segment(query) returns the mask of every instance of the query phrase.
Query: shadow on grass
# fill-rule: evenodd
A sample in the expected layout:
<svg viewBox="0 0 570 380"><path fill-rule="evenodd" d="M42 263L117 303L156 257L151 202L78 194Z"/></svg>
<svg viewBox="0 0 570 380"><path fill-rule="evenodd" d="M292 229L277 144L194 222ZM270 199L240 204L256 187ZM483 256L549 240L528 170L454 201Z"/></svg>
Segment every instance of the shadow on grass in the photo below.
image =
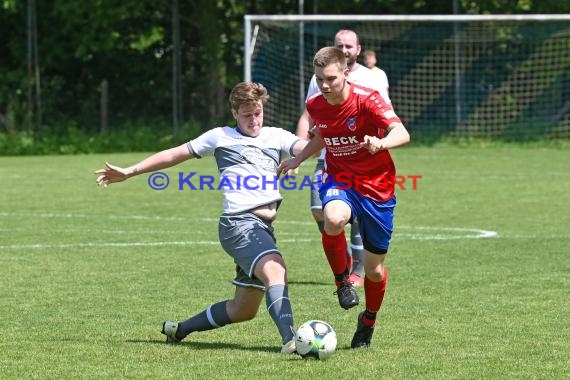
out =
<svg viewBox="0 0 570 380"><path fill-rule="evenodd" d="M334 283L330 282L309 281L308 281L291 280L287 283L289 283L289 285L317 285L330 286L332 283L334 286Z"/></svg>
<svg viewBox="0 0 570 380"><path fill-rule="evenodd" d="M279 349L275 346L256 346L254 347L231 343L211 342L203 342L189 341L187 342L183 342L172 344L167 344L176 347L183 347L194 350L204 350L221 349L228 350L226 349L241 350L259 352L279 352ZM142 343L146 344L167 345L163 340L126 340L127 343L134 343L138 344Z"/></svg>
<svg viewBox="0 0 570 380"><path fill-rule="evenodd" d="M163 341L165 340L126 340L127 343L162 345L166 345L176 347L183 347L192 350L229 350L227 349L235 350L255 352L274 353L279 354L279 349L274 346L246 346L238 344L230 343L200 342L192 341L176 343L177 344L168 344ZM348 345L337 346L336 351L350 351L354 350ZM301 360L305 359L298 355L288 355L288 358L294 360ZM306 358L306 360L315 360L312 358Z"/></svg>

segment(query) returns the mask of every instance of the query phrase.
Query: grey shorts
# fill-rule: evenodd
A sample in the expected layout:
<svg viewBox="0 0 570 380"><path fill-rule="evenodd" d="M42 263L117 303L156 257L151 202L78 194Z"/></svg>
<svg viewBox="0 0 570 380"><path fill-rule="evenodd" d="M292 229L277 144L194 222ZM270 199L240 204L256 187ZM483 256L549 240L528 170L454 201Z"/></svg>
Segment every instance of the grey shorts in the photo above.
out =
<svg viewBox="0 0 570 380"><path fill-rule="evenodd" d="M324 160L318 159L313 175L312 182L313 184L310 195L310 204L311 210L322 210L322 203L319 194L319 189L321 185L324 166Z"/></svg>
<svg viewBox="0 0 570 380"><path fill-rule="evenodd" d="M255 266L260 259L266 255L274 253L281 254L276 245L276 240L274 236L274 230L271 223L264 220L252 213L248 212L234 215L223 214L219 220L219 240L224 250L233 258L236 265L236 277L232 282L237 286L258 288L264 290L265 288L262 282L255 277L253 273Z"/></svg>

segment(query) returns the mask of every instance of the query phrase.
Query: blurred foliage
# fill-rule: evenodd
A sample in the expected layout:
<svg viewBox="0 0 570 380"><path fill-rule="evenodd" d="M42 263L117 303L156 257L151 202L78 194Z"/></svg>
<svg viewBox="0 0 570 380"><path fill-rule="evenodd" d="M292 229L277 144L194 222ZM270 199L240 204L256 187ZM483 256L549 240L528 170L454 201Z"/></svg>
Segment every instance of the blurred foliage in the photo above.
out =
<svg viewBox="0 0 570 380"><path fill-rule="evenodd" d="M17 131L10 133L0 133L0 149L1 155L34 155L57 154L81 154L135 151L147 152L160 150L169 148L180 143L172 133L169 125L159 121L142 120L124 123L120 129L116 130L98 133L90 133L81 129L73 121L66 124L57 124L57 133L43 134L31 134L26 131ZM197 136L200 132L200 125L192 120L181 126L181 134L188 136Z"/></svg>
<svg viewBox="0 0 570 380"><path fill-rule="evenodd" d="M73 146L77 135L91 136L98 141L100 132L101 82L109 81L109 133L132 132L132 125L140 122L144 125L158 124L161 128L150 128L158 135L163 135L170 123L172 111L172 0L95 0L83 2L72 2L64 0L36 0L38 54L42 108L42 125L34 125L34 108L29 105L29 93L36 83L28 71L28 1L3 0L0 9L0 127L0 154L9 152L6 141L22 146L22 153L29 152L30 140L34 146L40 141L48 145L45 151L64 153L84 148L52 148L49 141L66 141ZM229 89L243 78L243 15L248 14L297 14L299 5L297 0L268 1L248 0L180 0L184 118L201 127L191 129L190 138L202 131L230 120L226 99ZM342 2L330 0L306 0L303 13L336 14L452 14L453 1L425 0L355 0ZM570 2L555 0L459 0L460 13L570 13ZM134 143L121 148L135 149Z"/></svg>

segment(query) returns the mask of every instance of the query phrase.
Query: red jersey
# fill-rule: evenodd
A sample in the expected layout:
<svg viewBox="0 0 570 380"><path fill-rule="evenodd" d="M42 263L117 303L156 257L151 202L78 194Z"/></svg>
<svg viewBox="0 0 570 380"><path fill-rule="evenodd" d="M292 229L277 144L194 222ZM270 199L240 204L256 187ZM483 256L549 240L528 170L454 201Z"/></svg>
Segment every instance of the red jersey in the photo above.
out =
<svg viewBox="0 0 570 380"><path fill-rule="evenodd" d="M384 202L392 198L394 193L395 167L391 156L387 150L382 150L373 155L367 149L360 147L365 135L383 138L389 125L394 122L401 122L391 106L386 103L377 91L349 83L351 87L349 97L344 103L336 105L329 104L319 91L307 100L307 109L314 124L318 127L327 151L323 177L323 181L332 180L342 185L353 188L361 194L374 200Z"/></svg>

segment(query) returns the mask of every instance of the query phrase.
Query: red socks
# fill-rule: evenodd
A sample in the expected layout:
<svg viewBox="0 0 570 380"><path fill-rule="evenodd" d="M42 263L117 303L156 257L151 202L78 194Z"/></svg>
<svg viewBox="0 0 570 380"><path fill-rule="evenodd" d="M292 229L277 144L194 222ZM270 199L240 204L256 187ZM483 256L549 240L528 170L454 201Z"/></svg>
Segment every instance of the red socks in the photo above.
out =
<svg viewBox="0 0 570 380"><path fill-rule="evenodd" d="M367 318L367 314L371 315L371 314L375 315L379 311L382 304L386 288L388 277L388 272L386 267L384 267L384 271L382 279L380 282L373 282L366 277L365 276L364 283L366 311L369 312L364 314L362 319L365 326L373 327L375 323L375 319Z"/></svg>
<svg viewBox="0 0 570 380"><path fill-rule="evenodd" d="M344 275L348 276L347 246L346 238L344 233L337 235L329 235L323 231L322 236L322 244L328 261L336 280L338 287L340 278ZM388 271L384 265L384 271L381 282L374 282L365 277L364 280L364 288L365 294L366 310L363 315L362 321L365 326L372 327L375 325L377 312L379 311L382 304L386 288L388 277Z"/></svg>
<svg viewBox="0 0 570 380"><path fill-rule="evenodd" d="M347 244L344 232L338 235L329 235L323 231L322 236L322 243L327 259L332 270L333 274L338 275L344 273L347 269Z"/></svg>

